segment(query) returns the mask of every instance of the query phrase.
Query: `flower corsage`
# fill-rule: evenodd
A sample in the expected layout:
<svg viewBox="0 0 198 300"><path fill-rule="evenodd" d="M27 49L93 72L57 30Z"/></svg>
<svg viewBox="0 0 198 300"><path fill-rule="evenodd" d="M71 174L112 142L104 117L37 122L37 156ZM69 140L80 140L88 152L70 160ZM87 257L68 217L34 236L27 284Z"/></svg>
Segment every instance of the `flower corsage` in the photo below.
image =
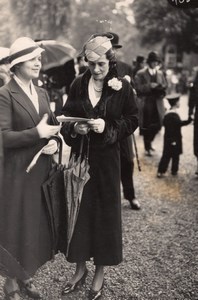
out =
<svg viewBox="0 0 198 300"><path fill-rule="evenodd" d="M112 88L113 90L118 91L122 88L122 82L116 78L115 77L111 79L108 81L108 86Z"/></svg>

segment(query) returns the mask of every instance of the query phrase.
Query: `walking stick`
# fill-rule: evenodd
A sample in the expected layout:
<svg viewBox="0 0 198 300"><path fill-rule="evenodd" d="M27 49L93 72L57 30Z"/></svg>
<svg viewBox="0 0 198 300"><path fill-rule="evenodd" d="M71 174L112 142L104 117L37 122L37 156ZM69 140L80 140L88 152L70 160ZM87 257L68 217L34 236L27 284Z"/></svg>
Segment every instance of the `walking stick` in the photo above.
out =
<svg viewBox="0 0 198 300"><path fill-rule="evenodd" d="M198 175L198 157L197 159L197 168L195 172L196 175Z"/></svg>
<svg viewBox="0 0 198 300"><path fill-rule="evenodd" d="M132 139L134 144L135 152L136 159L139 172L140 170L141 172L141 167L138 154L137 146L135 136L136 135L132 134Z"/></svg>

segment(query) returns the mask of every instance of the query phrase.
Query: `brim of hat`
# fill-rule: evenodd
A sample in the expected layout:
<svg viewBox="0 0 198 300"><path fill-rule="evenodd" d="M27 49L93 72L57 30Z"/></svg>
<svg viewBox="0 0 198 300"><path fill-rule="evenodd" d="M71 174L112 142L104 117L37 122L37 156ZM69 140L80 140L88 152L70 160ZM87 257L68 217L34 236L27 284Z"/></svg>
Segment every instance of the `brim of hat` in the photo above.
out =
<svg viewBox="0 0 198 300"><path fill-rule="evenodd" d="M161 59L147 59L147 63L153 62L157 62L160 63L161 61Z"/></svg>
<svg viewBox="0 0 198 300"><path fill-rule="evenodd" d="M181 96L181 94L177 93L173 94L170 94L166 95L166 99L169 100L175 100L180 98Z"/></svg>
<svg viewBox="0 0 198 300"><path fill-rule="evenodd" d="M116 44L112 44L113 46L113 48L118 48L116 49L122 48L122 45Z"/></svg>
<svg viewBox="0 0 198 300"><path fill-rule="evenodd" d="M11 61L10 65L10 69L15 65L19 63L27 61L32 59L39 55L44 51L46 51L42 48L39 47L37 48L33 51L32 52L21 56L17 58L12 61Z"/></svg>

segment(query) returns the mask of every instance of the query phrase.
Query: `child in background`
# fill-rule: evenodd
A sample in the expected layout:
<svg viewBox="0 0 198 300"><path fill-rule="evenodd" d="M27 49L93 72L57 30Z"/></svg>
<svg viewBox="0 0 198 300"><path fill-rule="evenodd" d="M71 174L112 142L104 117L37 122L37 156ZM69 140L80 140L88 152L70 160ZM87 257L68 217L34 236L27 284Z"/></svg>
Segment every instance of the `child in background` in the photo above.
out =
<svg viewBox="0 0 198 300"><path fill-rule="evenodd" d="M173 176L176 176L179 168L179 158L182 153L182 140L181 127L190 124L192 120L190 116L187 120L181 120L178 111L179 106L180 108L180 94L174 94L166 96L166 97L171 107L170 108L165 115L163 122L164 128L165 126L163 152L158 168L157 177L159 178L163 177L167 170L170 161L172 158L171 172Z"/></svg>

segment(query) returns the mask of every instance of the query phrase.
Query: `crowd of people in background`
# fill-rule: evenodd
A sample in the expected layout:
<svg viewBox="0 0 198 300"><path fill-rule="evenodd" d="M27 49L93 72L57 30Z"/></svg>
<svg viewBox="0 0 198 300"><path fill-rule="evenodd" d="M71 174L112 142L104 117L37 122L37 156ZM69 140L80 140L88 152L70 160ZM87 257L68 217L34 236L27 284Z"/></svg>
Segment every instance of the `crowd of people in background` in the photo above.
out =
<svg viewBox="0 0 198 300"><path fill-rule="evenodd" d="M81 204L74 232L68 253L67 260L72 263L76 263L76 270L69 282L65 284L62 292L63 296L75 290L77 286L85 281L88 272L86 262L92 258L95 265L95 272L88 297L90 300L99 298L102 294L104 282L104 267L120 264L122 260L121 195L121 185L124 199L128 200L131 209L140 210L142 206L136 196L133 177L134 169L134 156L138 154L134 148L135 138L134 132L139 127L138 133L142 136L145 153L152 160L154 149L153 140L164 125L164 137L163 152L156 173L158 178L163 178L172 159L171 172L175 177L179 170L179 158L182 153L182 138L181 127L193 122L194 130L192 152L198 160L198 69L194 68L192 75L187 81L182 75L175 82L175 88L170 87L169 77L164 70L162 58L156 51L149 51L147 56L139 55L134 59L132 64L116 59L117 53L122 46L119 42L119 36L113 32L107 32L100 34L94 34L85 43L80 55L61 67L43 73L41 59L43 50L32 39L25 37L17 39L11 46L9 52L0 54L0 181L1 194L0 225L0 246L8 250L23 268L16 273L10 265L6 265L8 276L4 289L6 300L19 300L21 286L28 295L36 299L41 297L31 279L37 269L52 257L51 235L48 224L41 187L53 166L52 155L58 152L59 144L57 137L60 133L66 144L71 147L71 153L79 155L81 142L85 135L82 153L89 153L90 177L83 191ZM188 91L188 120L182 120L178 114L180 96ZM73 116L89 119L89 122L76 122L64 123L61 127L55 118L60 115ZM39 150L42 154L32 172L26 173L27 164ZM169 110L164 104L165 97L171 106Z"/></svg>

